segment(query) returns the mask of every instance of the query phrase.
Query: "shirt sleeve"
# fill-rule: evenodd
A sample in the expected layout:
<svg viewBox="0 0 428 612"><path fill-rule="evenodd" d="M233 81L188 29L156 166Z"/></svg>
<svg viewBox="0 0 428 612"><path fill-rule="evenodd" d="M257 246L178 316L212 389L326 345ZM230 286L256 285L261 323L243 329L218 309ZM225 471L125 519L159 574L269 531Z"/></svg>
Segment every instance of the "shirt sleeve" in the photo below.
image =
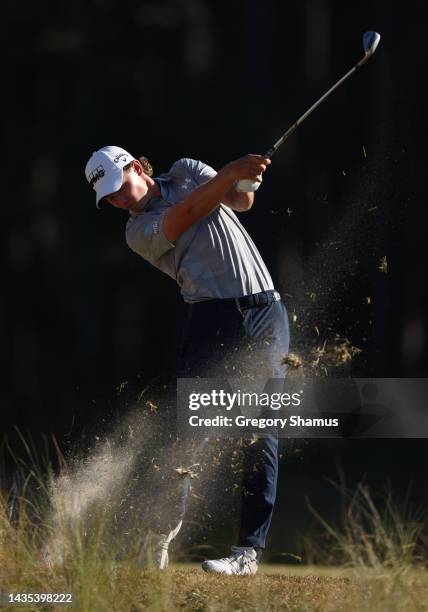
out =
<svg viewBox="0 0 428 612"><path fill-rule="evenodd" d="M165 211L140 213L134 217L131 216L127 223L126 230L126 240L129 247L135 252L151 263L155 262L167 252L175 247L173 243L167 240L163 232L162 226L165 214Z"/></svg>
<svg viewBox="0 0 428 612"><path fill-rule="evenodd" d="M174 163L168 173L174 177L187 178L189 175L197 186L206 182L210 179L216 176L217 172L210 166L200 161L188 158L183 158L178 160Z"/></svg>

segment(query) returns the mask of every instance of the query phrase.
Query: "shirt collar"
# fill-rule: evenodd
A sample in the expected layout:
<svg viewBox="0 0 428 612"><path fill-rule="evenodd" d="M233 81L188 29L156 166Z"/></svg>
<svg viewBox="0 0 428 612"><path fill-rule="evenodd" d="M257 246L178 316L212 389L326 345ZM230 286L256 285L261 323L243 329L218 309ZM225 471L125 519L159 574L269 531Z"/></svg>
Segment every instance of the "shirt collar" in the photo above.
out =
<svg viewBox="0 0 428 612"><path fill-rule="evenodd" d="M159 185L160 191L161 192L159 196L155 196L151 197L146 204L146 205L141 211L137 212L130 211L130 217L136 217L142 213L150 211L157 202L164 199L164 191L167 182L171 181L171 176L166 174L162 174L152 179Z"/></svg>

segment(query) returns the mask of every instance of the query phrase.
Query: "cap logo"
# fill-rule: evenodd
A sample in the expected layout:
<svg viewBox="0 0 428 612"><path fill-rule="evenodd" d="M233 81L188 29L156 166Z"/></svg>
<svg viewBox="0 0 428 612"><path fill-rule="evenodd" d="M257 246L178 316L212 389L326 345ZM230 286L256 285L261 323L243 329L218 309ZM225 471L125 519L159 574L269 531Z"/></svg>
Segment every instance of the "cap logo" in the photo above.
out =
<svg viewBox="0 0 428 612"><path fill-rule="evenodd" d="M115 164L116 162L116 165L119 161L126 162L128 158L128 155L126 154L118 154L113 160Z"/></svg>
<svg viewBox="0 0 428 612"><path fill-rule="evenodd" d="M98 166L89 174L88 179L91 186L92 186L105 175L105 171L104 167L101 165L99 166Z"/></svg>

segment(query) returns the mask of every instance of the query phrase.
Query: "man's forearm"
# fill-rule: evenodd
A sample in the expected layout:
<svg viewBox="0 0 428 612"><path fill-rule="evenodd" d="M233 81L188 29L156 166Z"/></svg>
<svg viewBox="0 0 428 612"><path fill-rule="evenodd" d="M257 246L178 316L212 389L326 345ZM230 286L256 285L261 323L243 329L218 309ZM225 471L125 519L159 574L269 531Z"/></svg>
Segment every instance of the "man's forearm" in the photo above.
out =
<svg viewBox="0 0 428 612"><path fill-rule="evenodd" d="M186 197L184 201L169 210L164 220L163 229L166 238L171 241L174 240L190 227L203 218L209 215L219 204L230 190L235 180L233 175L226 171L221 170L217 175L202 185L199 186L195 189Z"/></svg>
<svg viewBox="0 0 428 612"><path fill-rule="evenodd" d="M224 166L217 175L190 193L183 202L169 209L164 219L163 230L165 236L170 242L175 240L193 225L208 215L222 202L237 210L247 210L252 206L254 194L238 193L234 188L235 181L242 179L257 180L270 163L270 159L254 154L249 154Z"/></svg>

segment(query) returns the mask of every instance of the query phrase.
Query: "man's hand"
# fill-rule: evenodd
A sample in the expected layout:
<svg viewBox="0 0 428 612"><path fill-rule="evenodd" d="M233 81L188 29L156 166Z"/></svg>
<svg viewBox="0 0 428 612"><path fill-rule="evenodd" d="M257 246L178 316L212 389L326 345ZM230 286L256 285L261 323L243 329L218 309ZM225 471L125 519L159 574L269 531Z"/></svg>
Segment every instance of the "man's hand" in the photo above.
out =
<svg viewBox="0 0 428 612"><path fill-rule="evenodd" d="M258 155L248 155L228 164L225 168L220 171L230 171L234 173L245 173L247 180L251 180L262 181L261 175L266 169L267 165L271 163L270 159L264 158ZM234 183L233 187L226 193L221 202L235 211L242 212L250 210L254 201L254 192L237 191L237 187L239 180L245 180L240 176ZM252 178L256 172L254 179Z"/></svg>
<svg viewBox="0 0 428 612"><path fill-rule="evenodd" d="M253 154L249 154L232 162L231 162L222 168L218 173L231 173L236 181L241 179L256 180L260 180L260 177L267 167L271 162L271 160L260 155Z"/></svg>

